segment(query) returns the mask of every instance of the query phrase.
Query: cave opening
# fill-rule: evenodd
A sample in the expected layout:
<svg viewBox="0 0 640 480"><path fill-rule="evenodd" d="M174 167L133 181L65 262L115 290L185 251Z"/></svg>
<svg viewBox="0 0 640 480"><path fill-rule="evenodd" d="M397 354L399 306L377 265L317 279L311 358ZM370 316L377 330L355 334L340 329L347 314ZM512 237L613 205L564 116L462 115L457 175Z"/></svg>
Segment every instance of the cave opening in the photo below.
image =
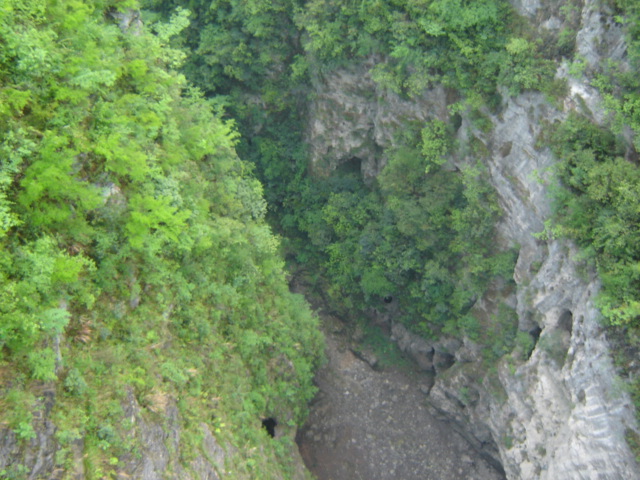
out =
<svg viewBox="0 0 640 480"><path fill-rule="evenodd" d="M353 156L347 160L342 161L335 169L334 176L342 177L351 175L360 178L362 169L362 160L358 157Z"/></svg>
<svg viewBox="0 0 640 480"><path fill-rule="evenodd" d="M529 334L532 338L534 346L536 345L540 337L542 330L542 328L536 325L535 327L530 330L529 329Z"/></svg>
<svg viewBox="0 0 640 480"><path fill-rule="evenodd" d="M570 335L572 334L573 322L573 316L571 310L565 310L561 315L558 321L558 328L559 328L566 332Z"/></svg>
<svg viewBox="0 0 640 480"><path fill-rule="evenodd" d="M542 328L540 326L536 325L535 327L528 331L529 334L532 339L532 344L531 346L525 354L525 356L527 360L529 359L539 340L540 336L542 332Z"/></svg>
<svg viewBox="0 0 640 480"><path fill-rule="evenodd" d="M270 417L262 419L262 426L267 432L270 437L273 438L275 437L275 428L278 424L278 423L276 419L272 417Z"/></svg>

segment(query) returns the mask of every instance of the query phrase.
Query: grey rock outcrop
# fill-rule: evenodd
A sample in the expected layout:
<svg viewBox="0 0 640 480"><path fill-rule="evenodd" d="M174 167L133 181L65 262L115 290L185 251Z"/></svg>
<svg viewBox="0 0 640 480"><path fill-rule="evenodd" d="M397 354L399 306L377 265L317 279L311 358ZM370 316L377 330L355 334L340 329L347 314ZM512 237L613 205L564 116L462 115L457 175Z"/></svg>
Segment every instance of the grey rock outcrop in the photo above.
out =
<svg viewBox="0 0 640 480"><path fill-rule="evenodd" d="M178 480L219 480L232 474L232 478L252 478L245 474L230 471L234 464L234 457L241 451L230 444L220 442L215 436L211 426L202 418L199 424L200 437L197 445L188 447L176 401L171 395L156 392L146 396L143 407L132 392L128 391L121 404L124 419L127 425L127 438L136 448L120 456L114 473L117 480L156 480L162 478L170 478ZM57 427L50 417L56 401L55 390L49 385L38 399L38 403L35 407L32 424L35 435L31 440L20 440L10 428L0 427L0 479L11 478L34 480L46 478L52 480L89 478L84 459L87 455L84 438L80 437L65 445L61 445L56 435ZM308 473L297 449L291 448L291 471L274 478L308 479ZM61 465L58 456L62 446L71 453L72 463ZM277 436L288 436L293 443L296 432L295 428L283 426Z"/></svg>
<svg viewBox="0 0 640 480"><path fill-rule="evenodd" d="M119 27L123 33L127 33L135 36L139 36L143 27L142 19L140 17L140 11L135 9L127 9L124 11L113 10L110 15L117 21L118 21Z"/></svg>
<svg viewBox="0 0 640 480"><path fill-rule="evenodd" d="M34 436L29 440L20 440L11 428L0 427L0 472L5 471L7 476L13 475L17 478L25 478L29 479L48 478L53 479L62 478L62 471L55 469L55 455L57 443L54 437L56 427L48 417L55 400L54 391L46 385L37 403L32 422L34 429Z"/></svg>
<svg viewBox="0 0 640 480"><path fill-rule="evenodd" d="M610 349L594 300L600 285L593 271L581 263L577 249L569 242L555 237L544 229L551 212L548 188L553 178L554 156L538 142L544 124L565 118L574 109L602 123L606 117L599 94L589 83L589 69L605 59L622 59L625 48L620 30L596 0L586 0L579 8L576 50L587 62L587 75L582 78L569 77L567 64L559 65L557 76L567 79L567 95L553 104L541 94L527 92L511 98L505 93L500 113L487 113L494 126L490 133L477 132L464 116L459 141L464 144L471 135L484 144L489 154L486 164L504 213L498 228L501 244L520 247L514 274L515 290L504 294L490 293L475 304L476 314L492 315L501 301L516 310L519 331L530 333L534 344L531 352L506 357L490 374L480 368L481 356L477 345L469 340L448 349L417 338L398 325L392 325L392 335L402 349L408 352L425 370L437 370L435 383L428 393L433 410L449 419L485 455L501 462L509 479L640 479L640 471L625 440L626 429L637 430L632 402L617 376L611 358ZM433 117L447 120L447 93L438 88L410 101L378 88L367 74L376 59L316 79L317 94L312 104L307 136L312 148L314 167L321 172L336 168L342 163L359 159L364 177L376 175L386 163L381 151L393 141L393 128L409 120L426 122ZM539 29L558 31L564 26L557 15L559 5L544 1L514 0L515 7Z"/></svg>
<svg viewBox="0 0 640 480"><path fill-rule="evenodd" d="M376 176L387 163L382 150L392 144L394 133L408 120L426 121L437 117L441 118L447 115L447 96L443 87L426 92L418 101L404 99L393 93L379 87L371 77L371 69L380 58L372 57L366 62L317 76L314 80L314 98L310 104L309 121L306 133L306 138L311 148L311 164L316 173L325 174L348 162L357 162L365 179Z"/></svg>
<svg viewBox="0 0 640 480"><path fill-rule="evenodd" d="M155 402L162 407L155 408L158 419L151 420L130 391L122 405L125 416L130 423L129 437L139 439L139 449L119 459L117 479L156 480L170 474L172 478L187 480L199 479L216 480L220 479L219 472L225 472L225 458L230 454L215 439L208 425L201 423L201 429L203 437L199 454L185 467L177 454L181 448L181 430L178 411L174 401L168 398ZM74 459L72 472L57 464L56 455L61 447L56 436L57 427L49 417L56 400L54 389L47 389L40 398L32 423L35 435L33 439L20 441L11 429L0 429L0 472L5 471L9 478L41 479L86 478L87 474L83 461L84 451L84 440L78 437L69 447Z"/></svg>
<svg viewBox="0 0 640 480"><path fill-rule="evenodd" d="M181 445L181 431L178 410L173 400L169 398L155 398L153 409L157 415L163 418L164 422L151 421L143 415L143 410L130 391L123 406L125 417L131 421L131 435L140 438L140 451L136 454L120 460L123 465L123 478L131 477L143 480L151 480L163 477L167 472L171 472L173 477L186 480L196 479L219 480L219 472L224 473L225 469L224 461L227 454L213 436L209 426L205 423L200 424L203 437L201 445L202 452L194 458L186 468L179 461L175 453L180 451Z"/></svg>

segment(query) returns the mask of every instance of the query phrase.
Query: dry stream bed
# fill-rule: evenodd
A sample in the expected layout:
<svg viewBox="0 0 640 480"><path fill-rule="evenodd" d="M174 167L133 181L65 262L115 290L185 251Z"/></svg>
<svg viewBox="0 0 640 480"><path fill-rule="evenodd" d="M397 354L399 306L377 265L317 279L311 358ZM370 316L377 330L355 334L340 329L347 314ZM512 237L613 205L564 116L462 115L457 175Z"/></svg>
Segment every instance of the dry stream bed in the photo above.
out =
<svg viewBox="0 0 640 480"><path fill-rule="evenodd" d="M503 473L498 471L477 454L467 442L445 422L434 418L427 408L427 392L432 380L423 374L405 367L372 368L371 364L355 354L345 329L338 319L322 314L327 343L327 363L317 372L316 381L319 391L310 408L311 412L306 424L298 433L297 440L301 454L307 466L319 480L454 480L501 480L505 478Z"/></svg>

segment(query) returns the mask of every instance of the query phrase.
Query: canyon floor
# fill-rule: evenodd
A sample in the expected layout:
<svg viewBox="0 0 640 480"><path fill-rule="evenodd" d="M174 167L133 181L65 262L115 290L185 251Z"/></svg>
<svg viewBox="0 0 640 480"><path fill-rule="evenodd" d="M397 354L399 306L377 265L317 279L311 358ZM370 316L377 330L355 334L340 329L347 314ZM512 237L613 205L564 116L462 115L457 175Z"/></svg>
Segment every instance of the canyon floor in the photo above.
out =
<svg viewBox="0 0 640 480"><path fill-rule="evenodd" d="M425 375L406 367L396 366L373 369L369 355L356 355L340 321L327 315L322 315L327 341L327 362L315 376L319 392L311 406L311 412L306 424L298 433L297 440L301 454L308 468L320 480L500 480L506 477L478 455L466 441L446 423L433 417L427 409L425 393L431 380Z"/></svg>

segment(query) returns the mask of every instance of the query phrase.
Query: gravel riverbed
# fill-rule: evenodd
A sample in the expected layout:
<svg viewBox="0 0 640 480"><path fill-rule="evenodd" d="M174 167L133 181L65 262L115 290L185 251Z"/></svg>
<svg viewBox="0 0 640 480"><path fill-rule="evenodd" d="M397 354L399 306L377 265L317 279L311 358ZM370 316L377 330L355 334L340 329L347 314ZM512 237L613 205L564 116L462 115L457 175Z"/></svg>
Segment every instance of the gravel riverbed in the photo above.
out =
<svg viewBox="0 0 640 480"><path fill-rule="evenodd" d="M327 364L318 371L315 382L320 390L311 406L311 412L307 422L298 433L297 440L301 454L308 468L320 480L464 480L501 480L506 478L477 454L465 440L446 423L433 417L426 407L427 397L424 392L429 386L430 379L424 375L407 368L395 367L376 369L353 353L350 343L341 331L338 320L324 317L327 342Z"/></svg>

